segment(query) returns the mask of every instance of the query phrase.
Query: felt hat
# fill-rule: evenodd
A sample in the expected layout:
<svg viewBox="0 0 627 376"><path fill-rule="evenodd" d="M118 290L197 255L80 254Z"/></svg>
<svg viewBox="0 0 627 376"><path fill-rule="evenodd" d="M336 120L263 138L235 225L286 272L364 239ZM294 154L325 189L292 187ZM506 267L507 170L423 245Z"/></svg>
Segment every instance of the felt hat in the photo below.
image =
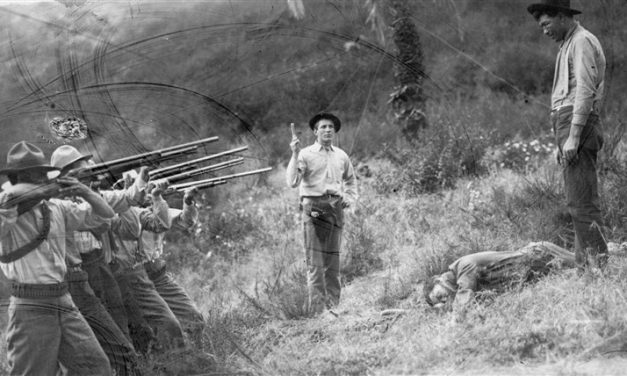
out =
<svg viewBox="0 0 627 376"><path fill-rule="evenodd" d="M581 11L574 9L570 7L570 0L543 0L539 3L530 4L527 9L529 13L533 15L535 12L552 11L558 11L567 13L573 15L582 13Z"/></svg>
<svg viewBox="0 0 627 376"><path fill-rule="evenodd" d="M0 170L0 174L8 174L15 173L26 170L31 170L50 171L57 170L57 168L49 165L44 155L43 151L36 146L25 141L22 141L12 146L7 155L7 160L6 167Z"/></svg>
<svg viewBox="0 0 627 376"><path fill-rule="evenodd" d="M318 113L310 119L309 124L310 127L313 131L318 121L325 119L332 121L334 125L335 131L337 132L340 130L341 126L341 121L335 115L328 113Z"/></svg>
<svg viewBox="0 0 627 376"><path fill-rule="evenodd" d="M78 161L92 159L92 154L82 155L75 147L68 145L62 145L55 150L52 154L51 159L51 165L59 169L63 169Z"/></svg>

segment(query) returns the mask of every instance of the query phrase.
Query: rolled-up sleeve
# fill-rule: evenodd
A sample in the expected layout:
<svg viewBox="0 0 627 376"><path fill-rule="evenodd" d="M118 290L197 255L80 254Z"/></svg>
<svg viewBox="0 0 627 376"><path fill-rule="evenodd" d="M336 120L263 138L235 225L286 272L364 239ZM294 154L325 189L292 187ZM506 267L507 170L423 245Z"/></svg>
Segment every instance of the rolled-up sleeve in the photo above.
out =
<svg viewBox="0 0 627 376"><path fill-rule="evenodd" d="M354 168L347 155L344 162L344 170L342 178L343 182L343 193L344 199L348 201L352 206L357 201L358 197L358 193Z"/></svg>
<svg viewBox="0 0 627 376"><path fill-rule="evenodd" d="M93 228L96 228L108 222L108 218L101 217L93 213L91 206L87 202L76 203L66 200L51 199L50 202L60 207L64 216L66 232L75 231L87 231Z"/></svg>
<svg viewBox="0 0 627 376"><path fill-rule="evenodd" d="M122 190L103 190L99 192L103 198L116 213L120 213L124 212L134 205L139 205L143 200L145 196L144 188L142 184L136 182L126 189Z"/></svg>
<svg viewBox="0 0 627 376"><path fill-rule="evenodd" d="M291 158L288 164L286 172L286 182L289 187L294 188L298 186L302 180L306 167L302 151L296 159L295 158Z"/></svg>
<svg viewBox="0 0 627 376"><path fill-rule="evenodd" d="M603 72L600 71L604 68L604 62L600 61L602 54L597 49L593 41L586 37L581 37L573 39L572 56L573 72L575 76L576 83L572 123L582 125L586 123L587 119L593 108L593 103L601 93L599 93L599 86L602 79Z"/></svg>
<svg viewBox="0 0 627 376"><path fill-rule="evenodd" d="M183 210L170 209L170 215L172 219L172 227L181 230L188 230L195 226L198 220L198 210L194 204L191 205L183 204Z"/></svg>
<svg viewBox="0 0 627 376"><path fill-rule="evenodd" d="M17 211L17 207L6 209L0 209L0 238L6 236L16 223L18 215Z"/></svg>
<svg viewBox="0 0 627 376"><path fill-rule="evenodd" d="M143 230L150 231L150 232L159 233L167 231L171 226L171 219L169 213L169 208L166 201L160 196L154 197L151 207L146 209L142 209L139 213L140 222Z"/></svg>

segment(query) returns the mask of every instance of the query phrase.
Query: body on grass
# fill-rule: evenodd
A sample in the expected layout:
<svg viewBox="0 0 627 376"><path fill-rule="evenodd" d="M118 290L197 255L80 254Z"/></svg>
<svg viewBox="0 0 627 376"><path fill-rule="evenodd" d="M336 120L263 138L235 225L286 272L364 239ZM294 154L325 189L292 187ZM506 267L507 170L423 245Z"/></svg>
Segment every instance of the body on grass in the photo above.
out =
<svg viewBox="0 0 627 376"><path fill-rule="evenodd" d="M464 256L458 259L449 266L447 271L437 276L431 277L424 286L424 296L427 303L431 305L438 306L448 302L453 302L453 307L459 311L472 302L477 291L502 291L507 288L520 285L545 274L550 270L555 268L575 266L575 258L574 254L550 242L531 243L517 251L498 252L494 251L480 252Z"/></svg>

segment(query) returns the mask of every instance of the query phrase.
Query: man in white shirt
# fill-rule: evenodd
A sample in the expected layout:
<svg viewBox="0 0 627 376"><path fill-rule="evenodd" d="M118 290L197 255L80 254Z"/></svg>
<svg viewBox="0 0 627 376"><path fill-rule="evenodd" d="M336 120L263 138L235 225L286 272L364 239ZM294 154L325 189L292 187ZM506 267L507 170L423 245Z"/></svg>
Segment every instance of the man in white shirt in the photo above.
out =
<svg viewBox="0 0 627 376"><path fill-rule="evenodd" d="M339 304L341 292L340 267L340 249L344 216L343 209L354 206L357 198L356 179L353 166L347 154L332 143L341 127L341 122L337 117L329 113L321 113L314 116L308 123L316 138L316 143L301 150L299 140L293 131L290 145L292 153L286 172L287 185L293 188L298 187L303 210L304 238L308 271L309 307L312 312L320 313L326 308L331 308Z"/></svg>

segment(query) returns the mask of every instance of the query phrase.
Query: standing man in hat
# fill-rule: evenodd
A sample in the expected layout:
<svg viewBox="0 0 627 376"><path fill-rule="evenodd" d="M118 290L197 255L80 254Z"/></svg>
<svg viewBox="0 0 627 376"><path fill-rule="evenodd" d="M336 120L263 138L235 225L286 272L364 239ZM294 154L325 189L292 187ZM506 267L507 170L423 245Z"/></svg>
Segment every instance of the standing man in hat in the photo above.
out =
<svg viewBox="0 0 627 376"><path fill-rule="evenodd" d="M287 185L293 188L298 186L303 211L304 239L308 272L309 306L310 311L317 313L335 306L339 303L341 290L340 271L340 249L344 216L343 210L355 205L357 198L356 179L353 166L347 154L333 143L336 133L340 130L341 121L331 113L320 113L311 118L309 125L316 138L315 143L302 149L292 126L292 140L290 144L292 155L287 167L286 176Z"/></svg>
<svg viewBox="0 0 627 376"><path fill-rule="evenodd" d="M575 251L578 270L580 274L591 268L603 270L607 262L607 246L601 231L602 221L599 198L596 167L597 155L603 143L600 127L599 112L603 96L604 81L606 62L602 48L597 38L577 22L573 16L582 12L571 8L569 0L545 0L540 3L530 5L527 9L533 16L545 34L557 42L560 46L556 61L551 100L551 120L556 139L558 162L562 165L566 199L575 230Z"/></svg>
<svg viewBox="0 0 627 376"><path fill-rule="evenodd" d="M34 145L22 141L11 148L7 157L7 166L0 173L8 176L11 185L0 193L0 267L5 275L12 283L6 335L8 364L12 375L56 375L60 364L71 374L82 375L111 375L112 371L106 356L89 326L71 299L65 277L67 271L65 239L74 231L95 228L114 216L114 212L100 196L74 178L60 177L54 182L49 181L47 173L56 170L47 164L42 151ZM79 196L84 200L83 205L51 197Z"/></svg>

